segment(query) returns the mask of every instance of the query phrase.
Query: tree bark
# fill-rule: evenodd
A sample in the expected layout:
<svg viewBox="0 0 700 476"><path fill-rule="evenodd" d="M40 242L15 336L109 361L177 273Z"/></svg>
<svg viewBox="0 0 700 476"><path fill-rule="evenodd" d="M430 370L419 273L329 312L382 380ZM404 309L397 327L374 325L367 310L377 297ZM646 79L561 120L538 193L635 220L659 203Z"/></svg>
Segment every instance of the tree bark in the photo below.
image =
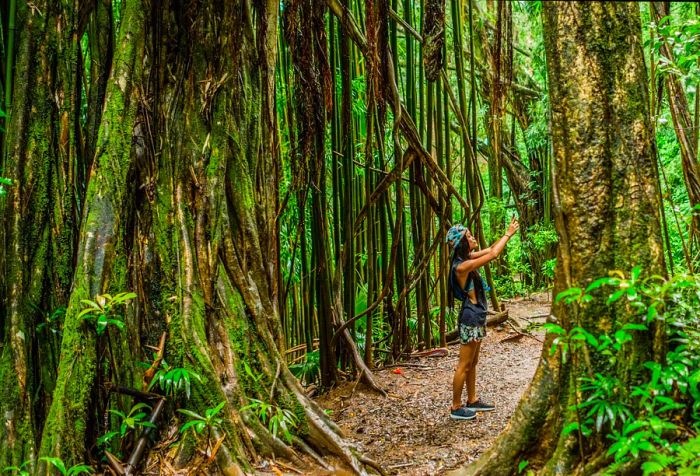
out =
<svg viewBox="0 0 700 476"><path fill-rule="evenodd" d="M556 225L560 238L554 294L573 286L583 287L612 269L628 270L635 265L641 265L650 274L664 274L664 269L654 167L654 141L648 108L647 80L641 45L641 29L638 5L629 3L548 2L543 4L546 47L552 108L552 134L556 172L555 177ZM570 360L563 364L558 354L550 355L549 351L553 338L550 334L546 339L540 364L507 429L490 449L474 464L454 473L489 475L517 474L518 463L525 460L540 474L578 474L587 462L580 455L603 450L604 441L588 441L582 449L575 435L559 436L569 414L568 407L576 402L575 379L590 372L600 371L602 363L592 362L592 369L580 363L573 367ZM565 329L580 326L595 334L606 332L615 322L629 322L634 314L623 303L609 308L604 305L604 298L572 310L561 303L554 305L552 313ZM629 347L625 347L618 368L611 369L625 384L637 379L641 361L652 359L653 330L639 333Z"/></svg>
<svg viewBox="0 0 700 476"><path fill-rule="evenodd" d="M0 434L0 466L17 465L36 458L41 428L56 378L56 329L60 324L60 318L41 330L47 319L64 305L71 285L80 194L75 173L84 164L77 150L77 83L80 77L77 66L79 26L77 5L71 1L38 3L33 4L41 16L21 1L17 18L19 36L12 105L1 170L14 181L1 211L0 241L4 249L0 263L0 298L0 379L5 386L0 395L0 412L3 416L3 430Z"/></svg>
<svg viewBox="0 0 700 476"><path fill-rule="evenodd" d="M133 363L146 359L148 345L154 345L163 331L167 332L165 354L171 366L187 368L203 377L201 385L193 382L191 398L175 402L200 414L224 401L223 423L214 436L225 437L215 461L224 474L250 472L259 455L280 455L302 464L295 452L252 412L240 410L255 398L292 411L300 421L295 436L302 452L336 455L350 470L364 475L364 465L344 440L338 428L306 394L286 366L278 306L278 251L277 230L279 162L274 73L277 58L279 1L248 2L215 0L190 2L122 0L113 58L102 36L93 31L97 72L111 71L105 85L97 73L85 99L89 109L102 112L100 121L86 120L82 136L93 144L77 146L79 40L91 14L96 22L110 21L102 3L91 13L70 2L35 2L20 12L22 29L17 66L16 106L8 132L10 152L3 160L3 171L22 185L11 189L2 214L3 271L9 276L3 279L0 374L6 387L0 394L3 423L0 444L0 464L17 465L40 456L61 457L67 465L98 459L95 440L107 430L108 411L121 403L109 399L108 386L137 386L142 376ZM41 394L34 371L42 365L35 332L37 314L26 310L32 304L67 304L55 379ZM125 291L136 291L139 300L125 310L123 331L111 327L102 337L80 315L84 300ZM193 445L182 444L177 463L185 464L193 454ZM330 272L321 290L330 302ZM317 265L328 263L328 250L314 258ZM317 198L313 207L323 214L324 200ZM43 463L33 473L50 474L50 469ZM323 159L322 142L315 159ZM84 201L76 191L86 190Z"/></svg>

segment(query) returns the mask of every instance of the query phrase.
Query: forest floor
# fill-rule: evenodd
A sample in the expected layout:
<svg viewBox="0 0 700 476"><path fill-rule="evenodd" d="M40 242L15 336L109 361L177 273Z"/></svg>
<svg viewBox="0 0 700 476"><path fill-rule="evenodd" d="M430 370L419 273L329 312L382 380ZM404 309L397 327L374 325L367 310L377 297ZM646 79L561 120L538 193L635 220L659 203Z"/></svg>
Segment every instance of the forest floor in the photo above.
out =
<svg viewBox="0 0 700 476"><path fill-rule="evenodd" d="M317 401L322 407L332 411L331 416L350 440L369 457L378 462L391 474L410 475L438 475L477 458L489 447L508 422L537 367L542 347L543 330L535 330L531 336L517 336L510 325L506 324L490 328L482 346L477 375L477 391L480 397L497 405L494 412L479 413L474 421L454 421L449 418L453 373L458 360L459 344L451 345L447 356L415 358L395 367L378 370L375 374L377 380L389 393L388 399L367 390L353 382L346 383L321 396ZM522 329L533 323L544 324L551 303L547 292L526 297L505 301L510 316Z"/></svg>

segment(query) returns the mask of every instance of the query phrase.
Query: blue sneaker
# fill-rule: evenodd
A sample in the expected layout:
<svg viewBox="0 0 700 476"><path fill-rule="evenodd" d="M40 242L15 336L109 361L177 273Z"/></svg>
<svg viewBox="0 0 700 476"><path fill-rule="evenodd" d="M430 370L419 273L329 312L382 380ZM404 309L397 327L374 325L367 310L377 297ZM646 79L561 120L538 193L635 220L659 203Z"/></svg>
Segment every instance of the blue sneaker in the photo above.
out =
<svg viewBox="0 0 700 476"><path fill-rule="evenodd" d="M476 413L473 411L464 407L461 407L455 410L451 410L450 414L450 418L456 420L471 420L476 418Z"/></svg>
<svg viewBox="0 0 700 476"><path fill-rule="evenodd" d="M480 399L472 403L468 403L463 407L473 412L480 412L491 411L495 410L495 406L491 404L483 402Z"/></svg>

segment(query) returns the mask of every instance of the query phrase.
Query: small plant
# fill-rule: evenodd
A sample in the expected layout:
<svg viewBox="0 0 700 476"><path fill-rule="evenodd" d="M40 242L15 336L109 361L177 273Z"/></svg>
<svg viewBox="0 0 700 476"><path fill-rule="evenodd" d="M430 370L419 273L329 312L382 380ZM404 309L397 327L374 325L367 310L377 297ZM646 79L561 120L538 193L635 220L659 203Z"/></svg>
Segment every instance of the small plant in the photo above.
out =
<svg viewBox="0 0 700 476"><path fill-rule="evenodd" d="M130 292L124 292L113 296L109 294L99 295L95 297L95 301L89 300L80 300L87 307L80 312L78 316L87 321L94 322L95 328L98 335L102 335L107 330L108 326L113 325L119 329L123 329L125 325L120 316L116 312L117 307L126 305L128 301L137 297L136 293Z"/></svg>
<svg viewBox="0 0 700 476"><path fill-rule="evenodd" d="M172 367L163 359L160 368L155 374L148 387L149 391L157 385L166 396L173 396L183 390L189 400L191 393L191 380L194 379L201 383L201 377L193 371L178 367Z"/></svg>
<svg viewBox="0 0 700 476"><path fill-rule="evenodd" d="M556 258L552 258L545 261L542 265L542 272L544 276L551 280L555 279L554 278L554 274L556 265Z"/></svg>
<svg viewBox="0 0 700 476"><path fill-rule="evenodd" d="M93 468L87 465L81 464L77 464L66 469L66 466L62 459L57 457L41 457L39 461L45 461L50 464L54 466L63 476L73 476L85 473L90 474L94 472Z"/></svg>
<svg viewBox="0 0 700 476"><path fill-rule="evenodd" d="M320 354L319 350L314 350L314 351L306 353L302 362L290 365L289 369L302 383L309 384L317 380L320 374Z"/></svg>
<svg viewBox="0 0 700 476"><path fill-rule="evenodd" d="M98 437L96 442L98 447L102 449L105 449L109 447L112 440L115 436L119 435L119 432L115 431L109 431L103 435L99 437Z"/></svg>
<svg viewBox="0 0 700 476"><path fill-rule="evenodd" d="M129 429L134 430L138 428L142 428L151 427L155 428L154 424L146 420L147 413L141 410L148 408L149 410L151 407L144 403L138 403L131 408L128 414L122 412L117 410L107 410L111 413L121 418L119 437L124 437ZM105 437L110 433L106 433Z"/></svg>
<svg viewBox="0 0 700 476"><path fill-rule="evenodd" d="M38 332L49 331L54 334L60 333L60 325L61 321L65 316L66 310L66 306L62 306L55 309L50 315L47 311L46 313L44 321L37 325L36 330Z"/></svg>
<svg viewBox="0 0 700 476"><path fill-rule="evenodd" d="M206 409L203 416L186 409L177 409L178 412L190 418L189 420L180 427L179 432L183 434L189 430L191 430L197 435L201 435L206 429L208 433L208 441L212 430L218 428L223 422L223 418L218 416L221 411L227 402L223 401L215 407Z"/></svg>
<svg viewBox="0 0 700 476"><path fill-rule="evenodd" d="M13 185L12 184L12 180L4 177L0 177L0 196L4 196L6 193L6 189L5 187Z"/></svg>
<svg viewBox="0 0 700 476"><path fill-rule="evenodd" d="M529 461L525 460L521 461L520 461L518 465L518 474L522 474L529 464Z"/></svg>
<svg viewBox="0 0 700 476"><path fill-rule="evenodd" d="M295 414L289 410L257 399L251 398L251 403L241 408L241 411L251 411L257 415L263 423L267 425L273 436L277 437L280 430L286 440L291 444L292 440L291 429L296 428L298 424L298 420Z"/></svg>
<svg viewBox="0 0 700 476"><path fill-rule="evenodd" d="M10 473L14 476L30 476L30 472L24 469L30 466L31 461L27 460L18 466L9 466L4 468L2 472Z"/></svg>

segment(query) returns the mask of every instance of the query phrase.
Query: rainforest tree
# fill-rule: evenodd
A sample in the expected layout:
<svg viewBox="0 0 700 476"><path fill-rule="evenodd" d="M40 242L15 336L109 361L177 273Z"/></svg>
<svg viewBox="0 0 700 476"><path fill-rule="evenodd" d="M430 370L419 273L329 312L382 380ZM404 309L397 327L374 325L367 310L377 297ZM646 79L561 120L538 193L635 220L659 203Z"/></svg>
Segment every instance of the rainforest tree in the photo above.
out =
<svg viewBox="0 0 700 476"><path fill-rule="evenodd" d="M560 240L557 258L554 294L575 286L583 288L612 269L628 270L638 264L651 274L665 274L658 201L655 147L648 107L648 82L642 51L639 5L630 3L595 3L553 2L544 4L545 39L552 111L552 139L554 148L555 188L554 200L556 225ZM462 474L516 474L518 463L525 460L545 474L593 473L611 462L606 455L606 440L586 441L584 447L574 433L561 432L577 397L575 383L579 376L602 371L614 372L624 383L638 382L640 363L658 357L654 350L660 348L659 336L650 330L636 332L633 340L623 347L617 368L603 370L603 363L596 360L582 362L562 361L560 353L552 355L548 352L555 336L549 335L544 347L541 363L507 430L476 464L464 470ZM560 301L553 306L552 315L565 330L580 326L594 333L602 333L634 318L633 310L623 302L607 307L602 299L571 307Z"/></svg>
<svg viewBox="0 0 700 476"><path fill-rule="evenodd" d="M189 3L125 0L119 3L115 48L104 93L99 92L108 59L101 51L99 39L86 69L78 59L88 55L77 40L87 31L100 36L113 22L98 1L89 8L69 2L45 2L20 8L15 99L7 133L8 149L2 169L20 184L11 190L3 212L4 255L2 377L6 383L0 401L4 421L0 454L2 465L35 464L38 456L61 457L68 464L95 458L96 439L108 430L108 410L124 404L111 390L140 385L141 373L134 363L147 359L146 345L155 346L162 331L167 334L164 351L171 365L187 368L201 377L186 405L200 413L223 402L222 424L214 433L225 438L216 453L216 463L227 475L248 471L258 455L278 454L298 462L293 450L251 411L240 410L258 400L289 411L297 422L296 446L312 454L336 453L356 472L364 472L358 457L346 445L332 421L308 398L285 364L278 306L278 260L276 218L278 210L279 151L274 87L278 42L278 1L248 3L206 1ZM127 289L139 296L120 318L121 325L99 329L81 313L88 300L104 306L109 297ZM56 361L46 362L35 330L45 309L65 305ZM90 111L102 118L82 120L75 100L86 70L90 71L92 94L104 95L103 106ZM191 447L183 446L180 462L187 461ZM96 134L88 133L94 123L100 124ZM86 17L99 24L87 28ZM46 365L47 375L37 374Z"/></svg>

